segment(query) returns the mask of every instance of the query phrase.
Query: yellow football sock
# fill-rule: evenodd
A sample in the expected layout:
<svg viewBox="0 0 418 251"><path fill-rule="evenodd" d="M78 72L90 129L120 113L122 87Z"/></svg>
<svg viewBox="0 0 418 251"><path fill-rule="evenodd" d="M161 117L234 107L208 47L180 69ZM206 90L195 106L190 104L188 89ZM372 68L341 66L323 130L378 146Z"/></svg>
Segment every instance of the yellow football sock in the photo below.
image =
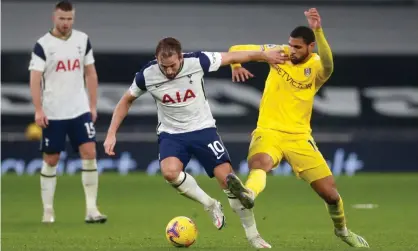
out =
<svg viewBox="0 0 418 251"><path fill-rule="evenodd" d="M265 171L261 169L253 169L251 170L246 183L246 187L254 192L254 196L256 197L260 193L263 191L266 185L266 176L267 176Z"/></svg>
<svg viewBox="0 0 418 251"><path fill-rule="evenodd" d="M326 204L328 211L334 224L334 227L337 229L345 229L346 227L346 220L344 212L343 202L341 196L340 199L336 205L332 205Z"/></svg>

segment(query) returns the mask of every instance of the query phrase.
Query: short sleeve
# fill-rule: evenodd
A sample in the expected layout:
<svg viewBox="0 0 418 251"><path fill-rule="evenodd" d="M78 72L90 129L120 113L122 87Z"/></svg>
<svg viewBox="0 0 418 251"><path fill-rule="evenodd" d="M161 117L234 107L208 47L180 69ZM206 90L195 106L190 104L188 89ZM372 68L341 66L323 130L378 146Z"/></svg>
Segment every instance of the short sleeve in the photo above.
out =
<svg viewBox="0 0 418 251"><path fill-rule="evenodd" d="M37 43L36 43L32 52L29 66L29 70L34 70L42 72L44 72L46 64L46 58L44 50L41 44Z"/></svg>
<svg viewBox="0 0 418 251"><path fill-rule="evenodd" d="M205 73L210 72L216 71L220 68L222 60L222 56L221 53L217 52L202 52L199 56L199 60L203 70Z"/></svg>
<svg viewBox="0 0 418 251"><path fill-rule="evenodd" d="M87 40L86 50L85 52L84 65L89 65L94 63L95 61L93 54L93 51L89 37Z"/></svg>
<svg viewBox="0 0 418 251"><path fill-rule="evenodd" d="M137 72L133 81L129 89L131 95L135 97L138 97L146 93L145 79L144 76L143 71L139 71L141 72Z"/></svg>

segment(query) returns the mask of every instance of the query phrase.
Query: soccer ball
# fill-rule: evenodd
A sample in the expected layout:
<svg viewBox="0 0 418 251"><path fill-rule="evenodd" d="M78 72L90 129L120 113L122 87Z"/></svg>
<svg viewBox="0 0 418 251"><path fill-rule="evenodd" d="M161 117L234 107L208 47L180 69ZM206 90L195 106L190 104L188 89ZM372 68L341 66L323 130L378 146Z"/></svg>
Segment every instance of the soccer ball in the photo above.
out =
<svg viewBox="0 0 418 251"><path fill-rule="evenodd" d="M187 217L179 216L172 219L168 224L166 228L166 237L169 242L176 247L188 247L195 243L198 233L197 227L193 221Z"/></svg>

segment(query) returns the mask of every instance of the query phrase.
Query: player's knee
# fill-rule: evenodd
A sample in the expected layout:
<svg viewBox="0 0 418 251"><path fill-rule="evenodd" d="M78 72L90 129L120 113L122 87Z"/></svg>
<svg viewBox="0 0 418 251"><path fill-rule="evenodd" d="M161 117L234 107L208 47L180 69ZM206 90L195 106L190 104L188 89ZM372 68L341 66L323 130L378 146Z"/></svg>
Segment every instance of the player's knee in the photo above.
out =
<svg viewBox="0 0 418 251"><path fill-rule="evenodd" d="M95 159L96 157L96 150L95 145L93 142L89 142L91 143L88 143L81 145L79 149L80 155L82 159Z"/></svg>
<svg viewBox="0 0 418 251"><path fill-rule="evenodd" d="M57 154L44 154L44 155L43 159L45 163L52 167L57 165L59 161L59 156L61 155Z"/></svg>
<svg viewBox="0 0 418 251"><path fill-rule="evenodd" d="M174 157L167 157L162 160L160 166L161 164L161 172L163 176L168 182L172 182L176 180L182 171L183 169L183 164L178 158Z"/></svg>
<svg viewBox="0 0 418 251"><path fill-rule="evenodd" d="M261 169L266 171L270 171L272 169L273 165L273 161L271 157L267 154L261 153L262 154L257 154L250 158L249 163L249 168L252 169Z"/></svg>
<svg viewBox="0 0 418 251"><path fill-rule="evenodd" d="M171 182L175 181L177 179L181 172L181 170L173 166L162 166L161 168L161 172L163 176L166 181Z"/></svg>

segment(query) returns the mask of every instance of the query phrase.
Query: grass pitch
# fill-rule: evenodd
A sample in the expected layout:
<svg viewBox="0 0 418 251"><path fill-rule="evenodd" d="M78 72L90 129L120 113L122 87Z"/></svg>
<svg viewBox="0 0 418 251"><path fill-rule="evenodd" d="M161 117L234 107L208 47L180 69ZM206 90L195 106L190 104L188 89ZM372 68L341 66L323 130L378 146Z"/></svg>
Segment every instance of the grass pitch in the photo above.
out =
<svg viewBox="0 0 418 251"><path fill-rule="evenodd" d="M216 230L209 217L200 205L181 196L165 182L161 176L148 177L142 174L132 174L125 176L105 173L100 177L99 202L101 211L109 216L109 221L103 225L85 225L84 220L84 194L82 188L80 175L58 177L55 201L56 222L52 225L44 225L40 223L42 211L40 196L39 176L22 176L6 175L2 177L2 210L1 214L2 238L2 250L58 251L83 250L176 250L165 239L165 227L171 218L182 215L190 217L196 222L199 232L197 242L189 249L196 250L252 250L246 240L238 218L229 207L226 197L218 187L216 181L203 176L197 178L200 185L210 194L222 202L227 219L227 227L220 231ZM344 200L349 229L365 237L371 246L371 250L418 250L418 174L368 174L352 177L337 177L339 190ZM266 189L256 201L255 212L259 231L265 239L273 245L273 250L353 250L333 235L332 225L323 203L304 182L293 177L269 177ZM358 204L374 204L378 206L371 209L353 208Z"/></svg>

